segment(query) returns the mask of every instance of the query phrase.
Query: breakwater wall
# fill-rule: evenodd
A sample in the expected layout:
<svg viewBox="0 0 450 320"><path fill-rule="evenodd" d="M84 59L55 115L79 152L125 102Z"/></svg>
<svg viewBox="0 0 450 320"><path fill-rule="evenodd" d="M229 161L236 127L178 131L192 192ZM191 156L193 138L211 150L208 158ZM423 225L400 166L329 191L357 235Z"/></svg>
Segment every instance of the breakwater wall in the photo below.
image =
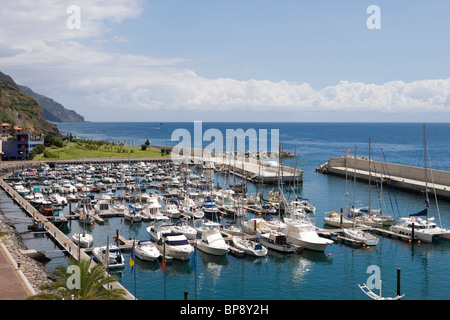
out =
<svg viewBox="0 0 450 320"><path fill-rule="evenodd" d="M380 183L391 183L395 188L424 193L427 185L429 193L435 191L437 196L450 199L450 172L446 171L423 168L377 161L374 161L364 157L359 157L347 156L330 158L326 163L319 166L315 171L327 174L332 174L342 176L346 176L353 178L356 174L356 178L362 180L371 180Z"/></svg>

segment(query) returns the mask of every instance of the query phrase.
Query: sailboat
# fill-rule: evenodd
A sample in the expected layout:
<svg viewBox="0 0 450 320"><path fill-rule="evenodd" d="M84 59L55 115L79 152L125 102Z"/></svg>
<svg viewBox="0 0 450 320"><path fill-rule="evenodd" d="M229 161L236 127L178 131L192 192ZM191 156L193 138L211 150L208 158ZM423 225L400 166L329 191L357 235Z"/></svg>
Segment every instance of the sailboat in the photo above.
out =
<svg viewBox="0 0 450 320"><path fill-rule="evenodd" d="M346 237L363 243L369 246L373 246L377 245L379 241L378 237L372 234L365 230L357 229L355 227L355 223L351 227L347 228L343 228L343 232ZM369 206L368 212L369 218L371 214L370 205L370 192L371 194L370 185L370 153L371 149L370 147L371 143L369 137ZM355 166L354 183L356 183L356 146L355 149ZM355 208L355 201L356 189L354 185L353 202L353 208ZM348 210L347 205L345 210Z"/></svg>
<svg viewBox="0 0 450 320"><path fill-rule="evenodd" d="M434 221L434 217L429 217L428 212L429 208L428 185L427 147L426 138L426 130L425 123L423 127L424 133L424 142L425 164L425 209L413 214L411 214L407 217L400 218L397 224L390 227L389 230L400 234L411 236L414 239L430 243L436 238L442 238L450 240L450 230L437 225ZM437 199L435 194L435 199L437 204ZM420 217L426 217L424 219Z"/></svg>

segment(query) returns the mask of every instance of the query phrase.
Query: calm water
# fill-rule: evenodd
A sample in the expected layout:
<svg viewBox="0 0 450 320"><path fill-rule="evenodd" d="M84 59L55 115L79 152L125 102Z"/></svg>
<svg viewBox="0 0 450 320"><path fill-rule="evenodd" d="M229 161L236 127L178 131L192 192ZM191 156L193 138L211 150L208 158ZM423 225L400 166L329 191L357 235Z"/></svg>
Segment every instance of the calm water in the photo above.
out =
<svg viewBox="0 0 450 320"><path fill-rule="evenodd" d="M379 245L368 250L354 248L338 243L328 246L324 254L306 251L301 254L283 255L271 252L263 259L239 258L229 255L222 257L213 257L200 252L196 274L189 264L175 261L162 272L159 263L143 263L137 259L136 292L138 299L163 299L165 294L167 299L183 300L183 292L188 291L192 300L195 293L195 278L197 282L197 298L207 300L290 300L294 299L313 300L329 299L360 300L370 299L357 287L368 280L367 267L374 264L380 267L384 296L395 296L397 267L402 270L402 293L406 294L405 299L448 299L450 295L448 285L450 278L450 242L441 241L431 244L411 245L396 240L380 237ZM317 226L323 226L324 212L338 210L345 205L345 179L316 173L315 168L333 156L343 156L348 148L353 155L356 147L358 155L368 156L368 140L372 141L372 157L379 160L383 148L386 161L416 166L424 166L423 124L364 123L203 123L203 131L215 127L223 132L227 129L279 129L281 142L287 151L297 151L301 161L290 163L304 170L304 181L301 191L302 196L316 205L315 221ZM124 142L131 145L140 145L150 138L152 145L174 145L178 142L170 140L172 132L177 128L193 129L193 123L166 123L160 127L150 123L73 123L58 125L61 131L85 138ZM450 170L449 156L450 124L432 124L427 124L427 140L432 169ZM103 225L95 224L92 229L96 245L105 245L107 235L111 238L117 228L127 238L148 239L147 222L137 223L132 225L118 218L111 218ZM402 215L421 210L424 206L423 195L395 190L396 205L393 194L385 193L387 211L398 206ZM51 270L57 265L66 263L64 257L46 236L26 234L24 238L26 245L46 250L52 259L46 266ZM357 182L356 187L357 206L368 204L368 183ZM134 294L134 276L127 265L123 272L118 274L121 283ZM443 225L450 228L450 202L443 200L438 200ZM69 234L79 231L82 227L78 221L72 221ZM378 198L378 190L375 186L371 191L372 200ZM226 183L223 176L217 175L215 180L222 184ZM129 260L130 253L124 253L125 259Z"/></svg>

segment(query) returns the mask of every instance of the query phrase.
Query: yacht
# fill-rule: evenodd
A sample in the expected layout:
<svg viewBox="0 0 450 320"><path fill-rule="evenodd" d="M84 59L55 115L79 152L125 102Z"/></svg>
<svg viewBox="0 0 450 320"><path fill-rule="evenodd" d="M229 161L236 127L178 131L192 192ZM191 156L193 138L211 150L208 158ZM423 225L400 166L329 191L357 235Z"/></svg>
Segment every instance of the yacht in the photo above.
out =
<svg viewBox="0 0 450 320"><path fill-rule="evenodd" d="M218 229L211 229L202 233L201 239L197 241L197 249L209 254L213 255L222 256L229 252L229 246L225 242L223 237Z"/></svg>
<svg viewBox="0 0 450 320"><path fill-rule="evenodd" d="M187 221L183 219L181 219L173 226L171 228L173 232L179 232L184 234L188 240L193 240L196 238L197 234L197 230L194 228L188 225Z"/></svg>
<svg viewBox="0 0 450 320"><path fill-rule="evenodd" d="M211 215L218 214L220 213L218 209L214 200L214 199L210 198L210 197L205 199L203 204L201 207L201 208L204 213L204 214Z"/></svg>
<svg viewBox="0 0 450 320"><path fill-rule="evenodd" d="M317 251L324 251L328 245L333 243L333 241L319 236L314 225L310 222L305 219L300 220L288 222L286 227L283 232L286 236L288 242L302 247L306 249Z"/></svg>
<svg viewBox="0 0 450 320"><path fill-rule="evenodd" d="M170 201L166 202L163 214L170 218L177 219L181 217L181 213L178 208L178 206L174 203Z"/></svg>
<svg viewBox="0 0 450 320"><path fill-rule="evenodd" d="M267 248L263 246L259 243L255 241L246 239L240 237L234 236L232 239L233 245L237 248L244 251L246 255L254 256L259 257L266 256L268 252Z"/></svg>
<svg viewBox="0 0 450 320"><path fill-rule="evenodd" d="M97 260L108 268L120 268L125 266L124 261L124 259L118 247L114 245L110 245L107 253L107 246L97 247L93 249L93 254Z"/></svg>
<svg viewBox="0 0 450 320"><path fill-rule="evenodd" d="M155 241L159 241L161 238L163 233L167 233L171 232L171 226L165 223L161 222L156 222L155 224L151 225L146 229L150 236L151 240Z"/></svg>
<svg viewBox="0 0 450 320"><path fill-rule="evenodd" d="M93 237L91 234L87 233L76 233L72 235L72 241L76 244L83 248L88 248L92 246L93 242Z"/></svg>
<svg viewBox="0 0 450 320"><path fill-rule="evenodd" d="M140 212L136 209L130 206L129 208L124 210L124 213L123 211L125 221L135 222L139 222L142 221L142 217L143 217Z"/></svg>
<svg viewBox="0 0 450 320"><path fill-rule="evenodd" d="M161 238L156 245L159 250L163 255L171 257L178 260L189 260L190 256L194 249L189 243L186 237L181 233L171 232L166 233L162 233Z"/></svg>
<svg viewBox="0 0 450 320"><path fill-rule="evenodd" d="M153 261L157 260L160 256L161 255L154 243L149 240L142 240L138 241L135 241L135 253L136 257L142 260L147 261Z"/></svg>

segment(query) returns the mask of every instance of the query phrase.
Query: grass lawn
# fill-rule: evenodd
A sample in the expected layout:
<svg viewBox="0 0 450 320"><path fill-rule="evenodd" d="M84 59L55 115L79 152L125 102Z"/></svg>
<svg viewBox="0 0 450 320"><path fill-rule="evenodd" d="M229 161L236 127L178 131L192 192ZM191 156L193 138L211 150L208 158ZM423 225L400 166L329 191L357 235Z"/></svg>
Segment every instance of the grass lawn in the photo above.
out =
<svg viewBox="0 0 450 320"><path fill-rule="evenodd" d="M95 150L85 148L73 142L66 142L63 147L59 148L54 146L46 147L46 151L51 152L51 157L44 157L45 152L37 155L32 160L66 160L98 158L150 158L162 157L160 149L149 147L145 150L140 149L142 147L123 146L120 151L118 147L112 147L104 144ZM168 156L165 153L164 156Z"/></svg>

